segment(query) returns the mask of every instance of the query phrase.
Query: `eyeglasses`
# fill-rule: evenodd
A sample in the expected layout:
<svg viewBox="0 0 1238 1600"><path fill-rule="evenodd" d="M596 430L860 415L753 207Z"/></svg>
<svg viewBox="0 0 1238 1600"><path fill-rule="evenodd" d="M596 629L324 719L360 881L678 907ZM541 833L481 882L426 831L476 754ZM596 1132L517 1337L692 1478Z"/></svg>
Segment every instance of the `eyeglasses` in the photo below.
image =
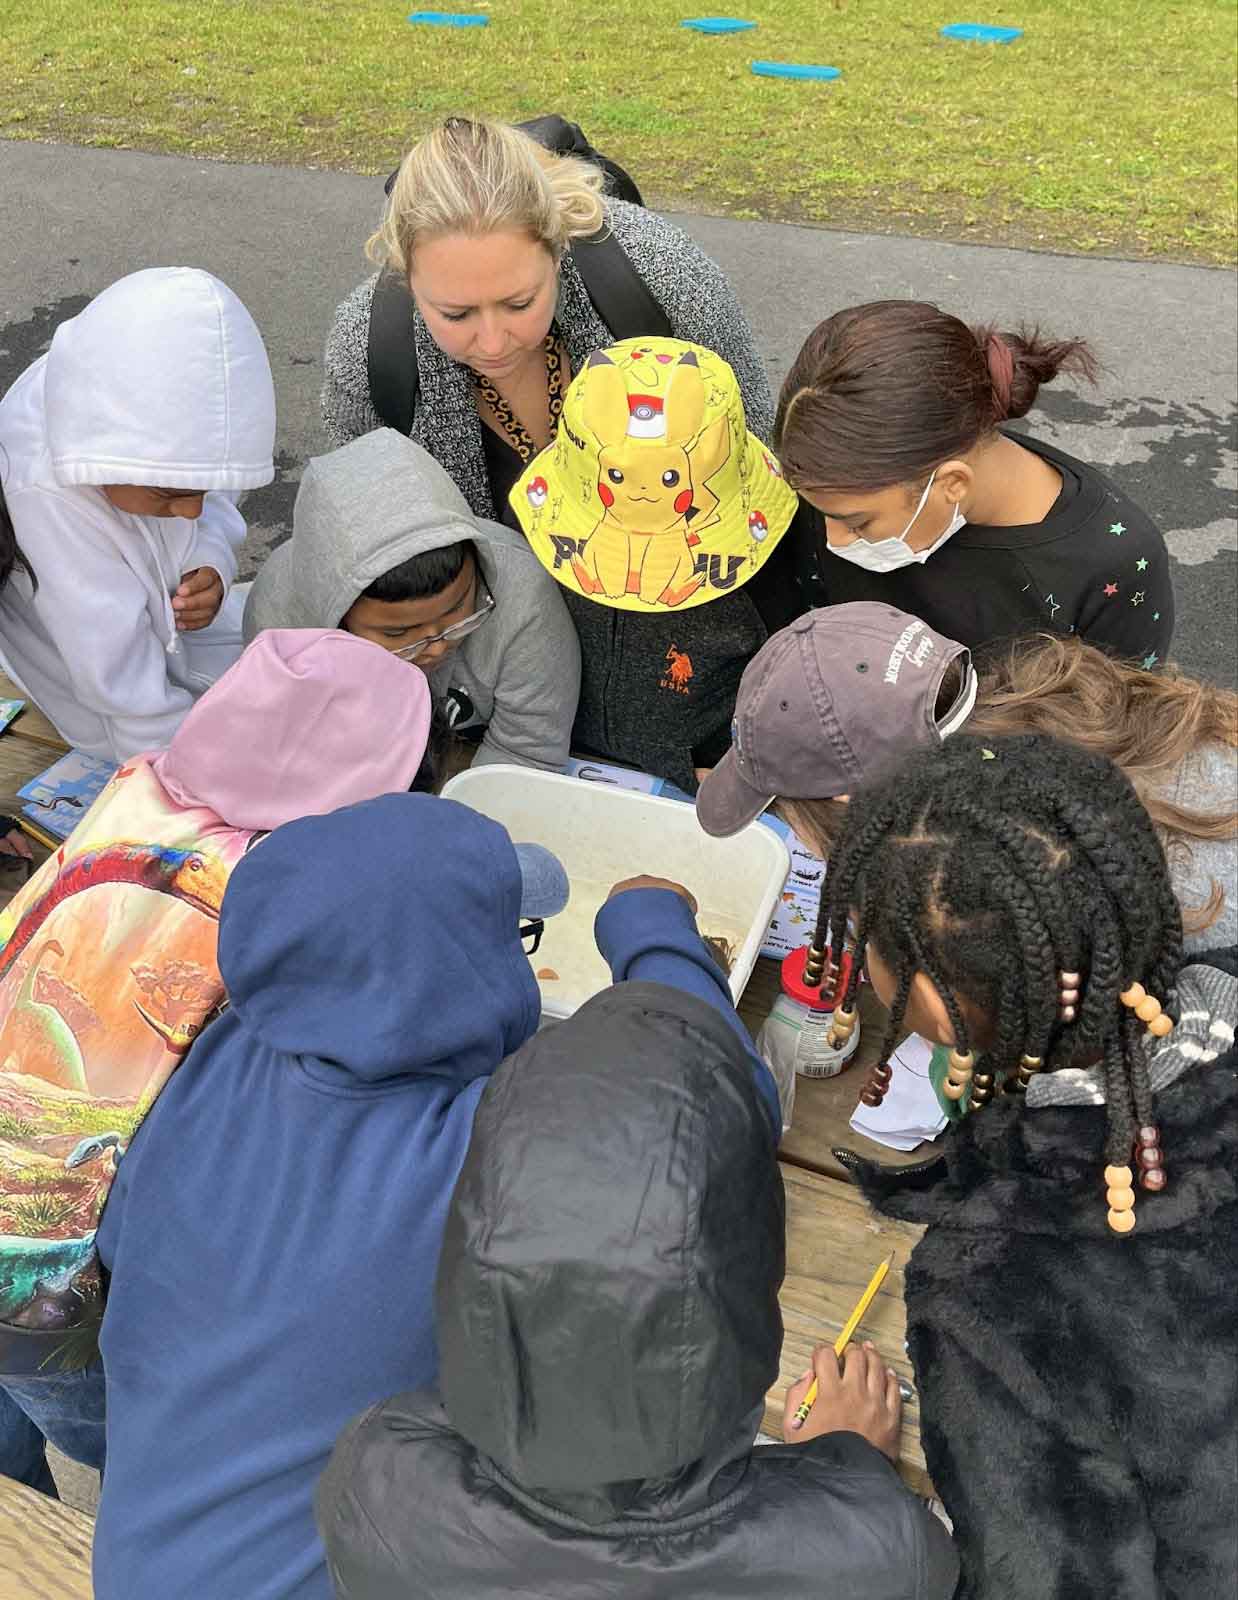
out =
<svg viewBox="0 0 1238 1600"><path fill-rule="evenodd" d="M529 955L536 953L540 945L544 929L544 921L540 917L522 922L519 926L519 933L525 953Z"/></svg>
<svg viewBox="0 0 1238 1600"><path fill-rule="evenodd" d="M414 662L423 651L436 644L457 641L479 628L495 608L496 602L483 576L478 571L475 598L478 593L485 596L481 606L473 613L436 634L424 638L393 652L398 658Z"/></svg>

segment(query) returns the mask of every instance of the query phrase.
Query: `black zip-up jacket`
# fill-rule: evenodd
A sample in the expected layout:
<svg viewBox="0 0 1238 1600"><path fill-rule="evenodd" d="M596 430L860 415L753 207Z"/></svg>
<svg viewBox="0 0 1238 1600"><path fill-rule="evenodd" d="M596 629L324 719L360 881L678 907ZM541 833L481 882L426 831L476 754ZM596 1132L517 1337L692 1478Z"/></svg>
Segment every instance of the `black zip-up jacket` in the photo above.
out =
<svg viewBox="0 0 1238 1600"><path fill-rule="evenodd" d="M625 763L669 780L692 794L696 791L695 768L714 766L730 747L735 700L743 670L767 638L806 611L827 602L821 584L822 538L814 509L801 501L794 519L763 566L743 587L681 612L635 613L607 606L563 589L563 596L576 627L581 651L581 691L572 738L573 751ZM509 507L504 520L519 528Z"/></svg>
<svg viewBox="0 0 1238 1600"><path fill-rule="evenodd" d="M649 982L624 982L592 1000L574 1018L538 1035L501 1067L482 1098L446 1229L437 1285L441 1399L431 1390L401 1395L363 1415L342 1437L318 1492L317 1512L339 1600L949 1600L958 1565L945 1529L902 1484L886 1458L855 1433L831 1433L804 1445L752 1447L765 1391L778 1369L784 1224L782 1187L766 1111L753 1081L750 1053L726 1020L699 998Z"/></svg>

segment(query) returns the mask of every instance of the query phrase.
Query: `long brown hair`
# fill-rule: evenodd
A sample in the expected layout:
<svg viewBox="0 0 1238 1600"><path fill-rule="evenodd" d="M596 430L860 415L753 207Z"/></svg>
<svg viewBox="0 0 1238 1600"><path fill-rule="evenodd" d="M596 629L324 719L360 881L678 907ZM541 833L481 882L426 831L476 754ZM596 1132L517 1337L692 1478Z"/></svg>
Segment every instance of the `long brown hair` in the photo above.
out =
<svg viewBox="0 0 1238 1600"><path fill-rule="evenodd" d="M1186 757L1210 744L1238 750L1238 693L1191 678L1171 666L1153 674L1118 660L1076 638L1042 634L1020 641L982 674L975 708L965 727L968 733L986 737L1044 733L1106 757L1124 771L1158 832L1172 866L1189 856L1191 842L1238 838L1238 804L1218 812L1204 812L1176 804L1165 794ZM779 801L779 810L809 845L828 855L848 816L846 804L835 799ZM1221 886L1215 883L1204 906L1182 908L1185 930L1199 932L1217 920L1224 900ZM958 695L948 672L938 700L948 707Z"/></svg>
<svg viewBox="0 0 1238 1600"><path fill-rule="evenodd" d="M775 426L775 443L786 478L793 486L864 492L923 480L944 461L965 454L1005 420L1027 414L1041 386L1065 370L1093 380L1098 366L1089 347L1079 339L1053 340L1032 329L999 332L990 326L972 326L928 303L893 300L868 303L834 314L810 334L782 386Z"/></svg>

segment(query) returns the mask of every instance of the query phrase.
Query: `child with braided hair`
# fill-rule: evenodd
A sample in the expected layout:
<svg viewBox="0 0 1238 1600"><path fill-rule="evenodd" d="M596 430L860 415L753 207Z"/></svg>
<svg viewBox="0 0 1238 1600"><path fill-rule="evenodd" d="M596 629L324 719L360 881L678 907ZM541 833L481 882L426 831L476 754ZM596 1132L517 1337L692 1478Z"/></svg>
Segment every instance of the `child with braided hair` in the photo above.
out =
<svg viewBox="0 0 1238 1600"><path fill-rule="evenodd" d="M961 733L853 797L833 857L814 946L838 962L849 940L858 959L837 1022L850 1023L861 964L891 1015L881 1062L909 1028L950 1050L945 1103L965 1110L936 1161L895 1172L843 1154L870 1198L886 1214L929 1224L906 1273L909 1347L920 1384L927 1465L954 1521L964 1572L959 1594L974 1600L1209 1598L1238 1592L1232 1492L1238 1477L1238 1319L1232 1267L1236 1252L1234 1024L1238 1017L1238 965L1233 948L1181 961L1181 919L1156 831L1126 778L1106 759L1041 735L983 739ZM890 1071L878 1065L864 1095L879 1100Z"/></svg>

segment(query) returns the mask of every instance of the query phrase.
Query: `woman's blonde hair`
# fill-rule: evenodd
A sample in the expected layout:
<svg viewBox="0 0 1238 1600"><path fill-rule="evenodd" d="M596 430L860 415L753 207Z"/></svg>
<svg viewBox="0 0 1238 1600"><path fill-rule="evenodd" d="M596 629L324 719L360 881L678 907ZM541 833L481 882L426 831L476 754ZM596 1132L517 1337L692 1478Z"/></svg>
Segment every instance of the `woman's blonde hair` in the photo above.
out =
<svg viewBox="0 0 1238 1600"><path fill-rule="evenodd" d="M966 725L967 733L990 737L1034 733L1047 734L1107 757L1124 771L1157 829L1172 867L1190 855L1190 842L1238 838L1238 804L1218 812L1202 812L1184 807L1165 797L1186 757L1210 744L1238 750L1238 694L1192 678L1171 667L1155 674L1117 660L1076 638L1038 634L1017 644L982 674L975 708ZM838 800L786 800L778 808L807 843L828 853L848 813ZM1183 907L1184 929L1199 932L1217 920L1223 904L1223 889L1214 882L1211 895L1203 907ZM941 696L949 702L957 693L957 687L944 682Z"/></svg>
<svg viewBox="0 0 1238 1600"><path fill-rule="evenodd" d="M501 230L520 230L544 245L557 260L572 240L599 232L606 220L602 196L604 176L600 168L577 157L552 153L516 127L498 122L451 117L421 139L403 158L380 227L367 243L366 253L374 263L408 278L415 249L424 239L454 233L477 237Z"/></svg>

